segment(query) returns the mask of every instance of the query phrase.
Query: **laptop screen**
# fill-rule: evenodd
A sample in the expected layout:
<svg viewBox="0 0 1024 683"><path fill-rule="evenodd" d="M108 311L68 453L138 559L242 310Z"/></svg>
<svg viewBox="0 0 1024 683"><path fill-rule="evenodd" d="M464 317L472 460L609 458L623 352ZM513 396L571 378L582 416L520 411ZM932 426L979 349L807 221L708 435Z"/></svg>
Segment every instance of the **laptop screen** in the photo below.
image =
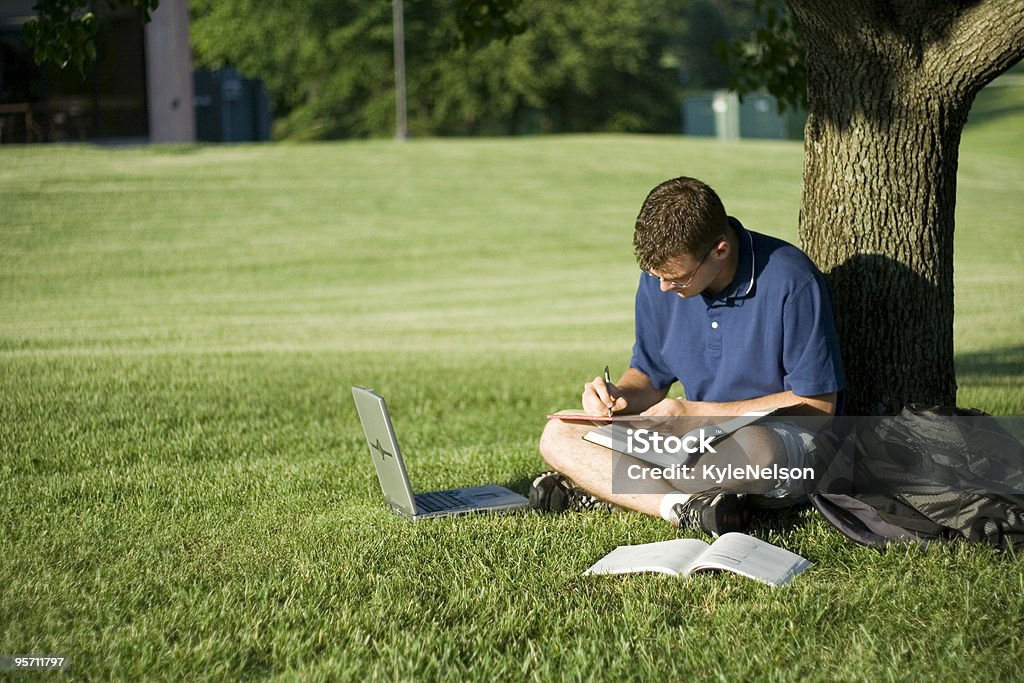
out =
<svg viewBox="0 0 1024 683"><path fill-rule="evenodd" d="M371 390L352 386L352 393L384 497L390 506L397 507L410 515L416 515L416 508L409 480L402 461L397 441L384 399Z"/></svg>

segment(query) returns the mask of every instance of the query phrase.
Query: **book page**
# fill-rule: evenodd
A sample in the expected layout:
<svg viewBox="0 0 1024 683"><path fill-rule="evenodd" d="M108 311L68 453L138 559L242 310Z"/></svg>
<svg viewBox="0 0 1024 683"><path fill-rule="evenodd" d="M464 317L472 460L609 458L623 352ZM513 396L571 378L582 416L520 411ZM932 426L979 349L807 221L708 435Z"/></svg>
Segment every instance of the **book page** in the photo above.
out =
<svg viewBox="0 0 1024 683"><path fill-rule="evenodd" d="M801 556L748 535L737 533L727 533L718 538L708 549L687 568L687 573L704 570L723 570L735 573L776 586L785 585L801 572L811 566L810 562Z"/></svg>
<svg viewBox="0 0 1024 683"><path fill-rule="evenodd" d="M621 426L614 424L606 424L606 425L588 432L583 436L583 439L602 446L609 449L614 449L614 443L617 436L623 442L625 433L624 431L620 433Z"/></svg>
<svg viewBox="0 0 1024 683"><path fill-rule="evenodd" d="M619 546L586 570L585 575L596 574L619 574L641 572L655 572L677 576L686 572L683 570L709 548L708 544L696 539L677 539L668 541L628 546Z"/></svg>

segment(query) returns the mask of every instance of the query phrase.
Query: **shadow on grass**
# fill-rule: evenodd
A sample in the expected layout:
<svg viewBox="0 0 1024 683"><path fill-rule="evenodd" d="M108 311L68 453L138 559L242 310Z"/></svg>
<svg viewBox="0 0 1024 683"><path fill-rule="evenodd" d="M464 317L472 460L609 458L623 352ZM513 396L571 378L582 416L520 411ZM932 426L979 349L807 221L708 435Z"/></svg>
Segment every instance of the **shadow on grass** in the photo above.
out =
<svg viewBox="0 0 1024 683"><path fill-rule="evenodd" d="M989 377L1001 377L1017 375L1024 375L1024 345L1014 346L968 353L956 354L955 359L957 376L961 380L972 377L982 378Z"/></svg>
<svg viewBox="0 0 1024 683"><path fill-rule="evenodd" d="M805 512L811 509L810 501L806 501L793 506L776 509L755 509L753 518L750 527L746 532L765 539L772 532L779 534L783 534L802 527L808 522L809 517Z"/></svg>
<svg viewBox="0 0 1024 683"><path fill-rule="evenodd" d="M541 472L539 471L533 474L515 479L501 484L515 492L528 497L532 480Z"/></svg>

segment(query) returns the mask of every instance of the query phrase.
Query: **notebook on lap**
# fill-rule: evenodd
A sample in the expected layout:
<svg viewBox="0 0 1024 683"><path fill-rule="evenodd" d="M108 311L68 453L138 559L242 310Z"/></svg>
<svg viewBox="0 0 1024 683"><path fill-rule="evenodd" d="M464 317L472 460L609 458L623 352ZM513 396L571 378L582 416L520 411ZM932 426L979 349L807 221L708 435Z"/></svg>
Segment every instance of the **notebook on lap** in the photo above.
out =
<svg viewBox="0 0 1024 683"><path fill-rule="evenodd" d="M401 454L390 416L384 399L372 390L353 386L352 393L370 452L386 502L397 514L413 520L457 514L484 512L510 511L528 507L527 498L499 485L480 486L414 494Z"/></svg>

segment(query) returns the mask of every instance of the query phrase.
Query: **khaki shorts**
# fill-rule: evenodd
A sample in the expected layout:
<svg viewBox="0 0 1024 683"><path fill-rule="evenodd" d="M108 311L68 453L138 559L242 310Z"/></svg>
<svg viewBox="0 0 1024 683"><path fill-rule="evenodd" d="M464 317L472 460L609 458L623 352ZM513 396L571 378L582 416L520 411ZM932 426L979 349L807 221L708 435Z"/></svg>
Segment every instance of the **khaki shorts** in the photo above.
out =
<svg viewBox="0 0 1024 683"><path fill-rule="evenodd" d="M814 467L814 461L812 456L814 433L798 425L783 421L766 421L761 425L773 429L785 445L788 462L785 467L796 468ZM761 508L783 508L802 504L807 501L806 490L814 482L802 479L791 478L777 481L775 488L765 493L751 496L752 503Z"/></svg>

